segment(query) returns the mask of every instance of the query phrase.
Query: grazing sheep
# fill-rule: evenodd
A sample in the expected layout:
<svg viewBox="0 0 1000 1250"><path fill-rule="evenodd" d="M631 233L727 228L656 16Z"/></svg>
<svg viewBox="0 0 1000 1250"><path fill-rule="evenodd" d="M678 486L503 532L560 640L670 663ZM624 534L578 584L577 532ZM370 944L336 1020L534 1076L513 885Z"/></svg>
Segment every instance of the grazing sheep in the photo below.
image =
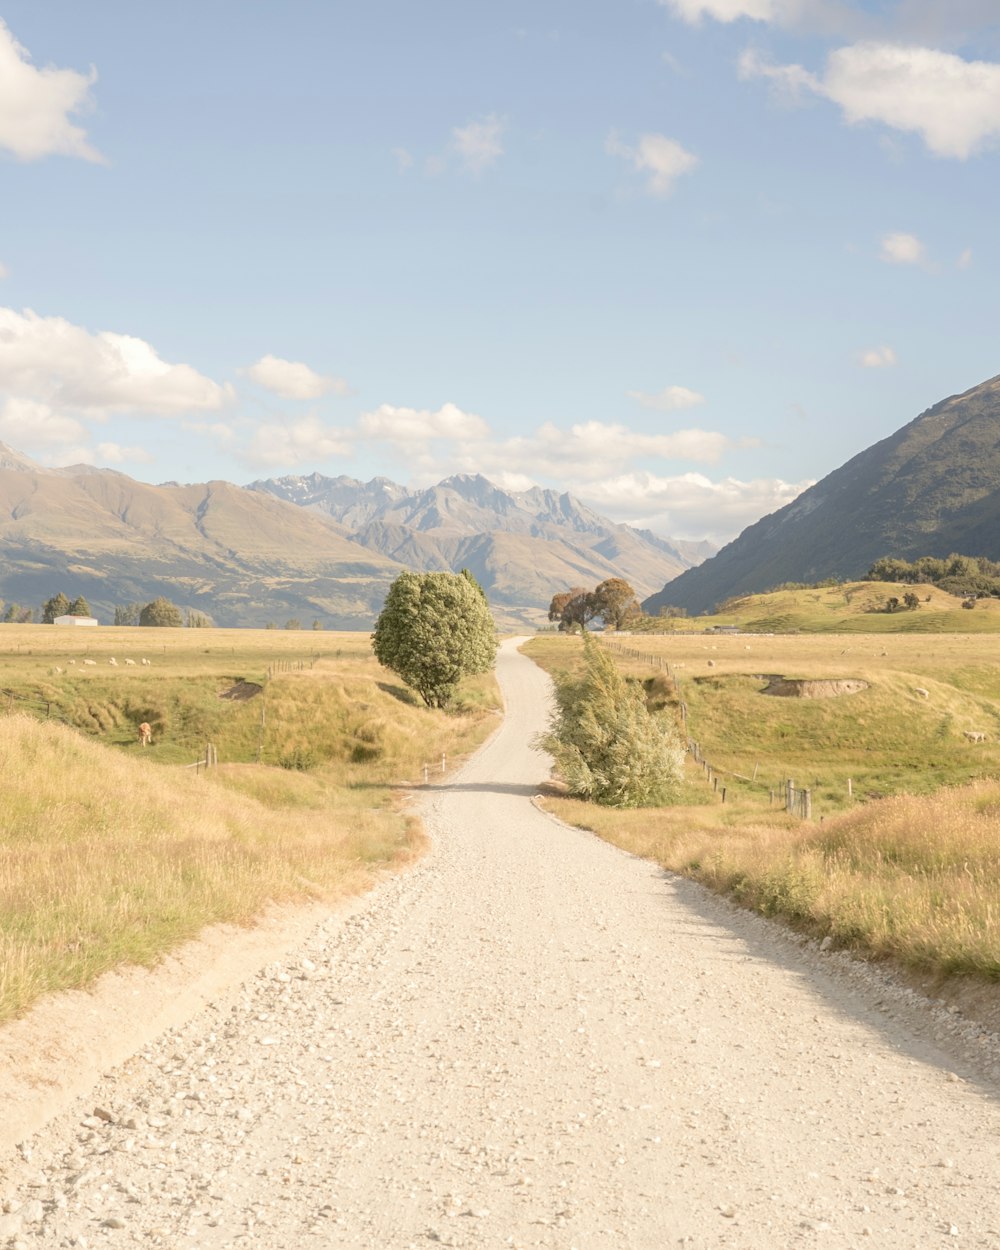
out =
<svg viewBox="0 0 1000 1250"><path fill-rule="evenodd" d="M55 665L51 671L55 674L61 674L65 671L60 667Z"/></svg>
<svg viewBox="0 0 1000 1250"><path fill-rule="evenodd" d="M138 727L139 740L142 748L152 744L152 730L149 723L143 722Z"/></svg>
<svg viewBox="0 0 1000 1250"><path fill-rule="evenodd" d="M96 660L90 659L84 659L83 664L87 666L96 666Z"/></svg>
<svg viewBox="0 0 1000 1250"><path fill-rule="evenodd" d="M707 666L710 667L714 667L715 665L715 661L711 659L710 658L707 662Z"/></svg>
<svg viewBox="0 0 1000 1250"><path fill-rule="evenodd" d="M927 689L923 688L914 688L914 694L920 697L925 699L929 698L929 693Z"/></svg>
<svg viewBox="0 0 1000 1250"><path fill-rule="evenodd" d="M75 665L76 664L76 660L75 659L71 659L67 662L71 665Z"/></svg>
<svg viewBox="0 0 1000 1250"><path fill-rule="evenodd" d="M124 663L127 666L135 666L136 662L132 659L125 658Z"/></svg>
<svg viewBox="0 0 1000 1250"><path fill-rule="evenodd" d="M112 656L109 660L109 664L112 666L117 666L117 660L113 657Z"/></svg>
<svg viewBox="0 0 1000 1250"><path fill-rule="evenodd" d="M142 658L141 661L141 665L145 666L149 666L150 665L150 661L146 658Z"/></svg>
<svg viewBox="0 0 1000 1250"><path fill-rule="evenodd" d="M979 731L964 731L964 735L971 743L980 743L985 742L986 736L985 732Z"/></svg>

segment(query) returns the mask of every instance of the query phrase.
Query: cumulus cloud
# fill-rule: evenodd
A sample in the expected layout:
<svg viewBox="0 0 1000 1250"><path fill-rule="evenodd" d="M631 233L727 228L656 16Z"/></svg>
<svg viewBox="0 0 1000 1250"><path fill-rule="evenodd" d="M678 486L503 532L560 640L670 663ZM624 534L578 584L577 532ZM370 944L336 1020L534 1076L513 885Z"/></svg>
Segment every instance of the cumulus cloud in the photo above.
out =
<svg viewBox="0 0 1000 1250"><path fill-rule="evenodd" d="M894 350L886 344L878 347L869 349L860 353L859 362L863 367L872 368L890 367L897 365L897 356Z"/></svg>
<svg viewBox="0 0 1000 1250"><path fill-rule="evenodd" d="M414 157L407 149L400 147L395 147L390 151L396 162L398 172L403 173L414 165Z"/></svg>
<svg viewBox="0 0 1000 1250"><path fill-rule="evenodd" d="M78 441L85 441L88 436L86 428L77 420L53 410L48 404L15 396L7 398L0 410L0 440L18 449L63 447Z"/></svg>
<svg viewBox="0 0 1000 1250"><path fill-rule="evenodd" d="M452 148L462 160L467 170L479 174L495 163L502 154L504 150L500 140L504 130L504 122L493 113L479 121L469 122L466 126L454 128L452 132Z"/></svg>
<svg viewBox="0 0 1000 1250"><path fill-rule="evenodd" d="M97 462L103 464L130 463L152 463L154 459L153 455L144 448L137 446L124 446L111 442L99 442L95 448Z"/></svg>
<svg viewBox="0 0 1000 1250"><path fill-rule="evenodd" d="M0 390L100 418L113 413L132 412L165 415L220 408L235 397L231 385L220 385L185 364L170 364L162 360L152 346L140 338L106 331L94 334L59 317L42 317L27 309L21 314L10 308L0 308Z"/></svg>
<svg viewBox="0 0 1000 1250"><path fill-rule="evenodd" d="M902 232L892 232L882 237L879 258L886 263L901 265L923 265L926 260L926 250L924 244L914 235Z"/></svg>
<svg viewBox="0 0 1000 1250"><path fill-rule="evenodd" d="M779 479L755 479L744 481L730 476L716 482L702 473L692 472L674 476L663 476L638 470L581 485L577 492L584 501L613 519L677 537L708 538L720 543L729 541L749 525L793 501L813 482L789 483Z"/></svg>
<svg viewBox="0 0 1000 1250"><path fill-rule="evenodd" d="M480 416L465 412L449 401L436 411L383 404L374 410L363 414L359 423L359 431L364 436L391 442L407 449L424 446L434 440L446 439L463 441L485 439L489 434L489 426Z"/></svg>
<svg viewBox="0 0 1000 1250"><path fill-rule="evenodd" d="M351 435L347 432L327 425L313 414L296 421L263 423L256 427L248 444L237 453L243 462L258 468L269 469L291 469L315 464L332 458L350 455L353 447Z"/></svg>
<svg viewBox="0 0 1000 1250"><path fill-rule="evenodd" d="M847 123L879 122L895 130L917 134L934 155L964 160L1000 137L1000 64L982 61L967 61L957 55L931 48L870 41L836 49L829 55L824 75L818 76L798 65L769 65L756 52L748 51L740 58L740 73L744 78L763 77L783 88L807 89L838 104Z"/></svg>
<svg viewBox="0 0 1000 1250"><path fill-rule="evenodd" d="M98 76L92 66L87 74L48 66L40 70L33 65L28 51L18 43L6 25L0 19L0 147L12 153L21 161L34 161L53 154L72 156L93 162L103 162L104 158L88 141L84 130L69 119L92 107L90 90Z"/></svg>
<svg viewBox="0 0 1000 1250"><path fill-rule="evenodd" d="M348 394L350 390L348 383L341 377L318 374L304 363L289 361L269 354L262 357L246 370L247 375L260 386L280 396L297 399L315 399L331 392L341 395Z"/></svg>
<svg viewBox="0 0 1000 1250"><path fill-rule="evenodd" d="M959 256L956 263L957 267L963 270L967 269L971 266L973 259L973 252L971 248L965 248Z"/></svg>
<svg viewBox="0 0 1000 1250"><path fill-rule="evenodd" d="M676 179L696 168L700 158L685 150L679 142L662 134L652 133L641 135L635 147L624 144L616 132L611 132L606 141L605 148L610 155L621 157L629 161L637 172L648 175L647 188L650 193L659 197L667 197L672 193Z"/></svg>
<svg viewBox="0 0 1000 1250"><path fill-rule="evenodd" d="M682 386L669 386L654 394L631 390L626 392L628 397L634 399L643 407L664 412L680 410L700 405L707 402L702 394Z"/></svg>

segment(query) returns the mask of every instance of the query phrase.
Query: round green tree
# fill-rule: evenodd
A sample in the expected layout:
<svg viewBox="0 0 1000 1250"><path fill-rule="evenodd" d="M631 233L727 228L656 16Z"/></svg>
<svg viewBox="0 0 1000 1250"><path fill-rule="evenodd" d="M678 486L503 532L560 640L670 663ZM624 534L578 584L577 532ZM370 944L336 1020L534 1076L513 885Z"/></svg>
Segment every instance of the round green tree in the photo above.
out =
<svg viewBox="0 0 1000 1250"><path fill-rule="evenodd" d="M430 707L444 707L450 702L462 677L487 671L494 665L497 643L495 627L484 592L466 570L461 573L403 573L392 583L371 639L377 660L400 676Z"/></svg>
<svg viewBox="0 0 1000 1250"><path fill-rule="evenodd" d="M142 607L139 617L140 626L174 627L179 628L183 626L183 619L179 608L164 597L160 597Z"/></svg>

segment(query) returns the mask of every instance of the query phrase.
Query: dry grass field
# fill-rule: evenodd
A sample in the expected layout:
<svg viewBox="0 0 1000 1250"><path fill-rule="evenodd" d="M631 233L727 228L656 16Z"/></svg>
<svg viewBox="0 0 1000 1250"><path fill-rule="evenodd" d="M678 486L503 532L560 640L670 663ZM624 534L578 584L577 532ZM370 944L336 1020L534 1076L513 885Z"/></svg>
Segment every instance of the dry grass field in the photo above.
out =
<svg viewBox="0 0 1000 1250"><path fill-rule="evenodd" d="M0 766L4 780L0 816L0 1021L19 1013L42 992L86 985L107 969L126 962L148 964L214 921L250 924L269 901L332 898L365 889L385 867L406 861L421 849L421 830L399 809L405 788L421 781L424 762L440 768L442 753L453 762L483 740L496 725L499 700L492 676L470 680L449 713L425 709L394 675L375 663L367 634L100 628L77 632L48 626L3 626L0 637ZM251 698L219 698L241 681L263 687ZM193 768L211 742L220 764L211 770ZM153 746L140 747L137 726L144 720L153 726Z"/></svg>
<svg viewBox="0 0 1000 1250"><path fill-rule="evenodd" d="M677 685L668 702L690 739L694 739L714 771L711 785L703 768L690 759L682 805L626 813L558 797L549 803L561 817L732 895L740 901L852 949L937 975L958 973L1000 979L1000 635L982 634L643 636L606 639L627 675L662 685L665 669ZM867 684L858 692L823 698L777 697L762 692L776 677ZM545 634L526 645L527 653L552 671L573 670L581 650L579 639ZM779 789L788 778L813 792L813 821L804 822L784 812ZM965 732L985 734L982 742L971 742Z"/></svg>

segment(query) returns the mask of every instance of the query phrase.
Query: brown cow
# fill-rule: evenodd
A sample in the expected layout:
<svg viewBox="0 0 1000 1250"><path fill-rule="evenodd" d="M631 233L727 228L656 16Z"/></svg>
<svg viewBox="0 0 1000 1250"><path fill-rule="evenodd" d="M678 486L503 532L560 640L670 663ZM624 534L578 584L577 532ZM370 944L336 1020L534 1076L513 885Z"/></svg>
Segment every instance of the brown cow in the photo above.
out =
<svg viewBox="0 0 1000 1250"><path fill-rule="evenodd" d="M152 744L152 730L149 723L143 722L138 726L139 739L141 746L145 747Z"/></svg>

